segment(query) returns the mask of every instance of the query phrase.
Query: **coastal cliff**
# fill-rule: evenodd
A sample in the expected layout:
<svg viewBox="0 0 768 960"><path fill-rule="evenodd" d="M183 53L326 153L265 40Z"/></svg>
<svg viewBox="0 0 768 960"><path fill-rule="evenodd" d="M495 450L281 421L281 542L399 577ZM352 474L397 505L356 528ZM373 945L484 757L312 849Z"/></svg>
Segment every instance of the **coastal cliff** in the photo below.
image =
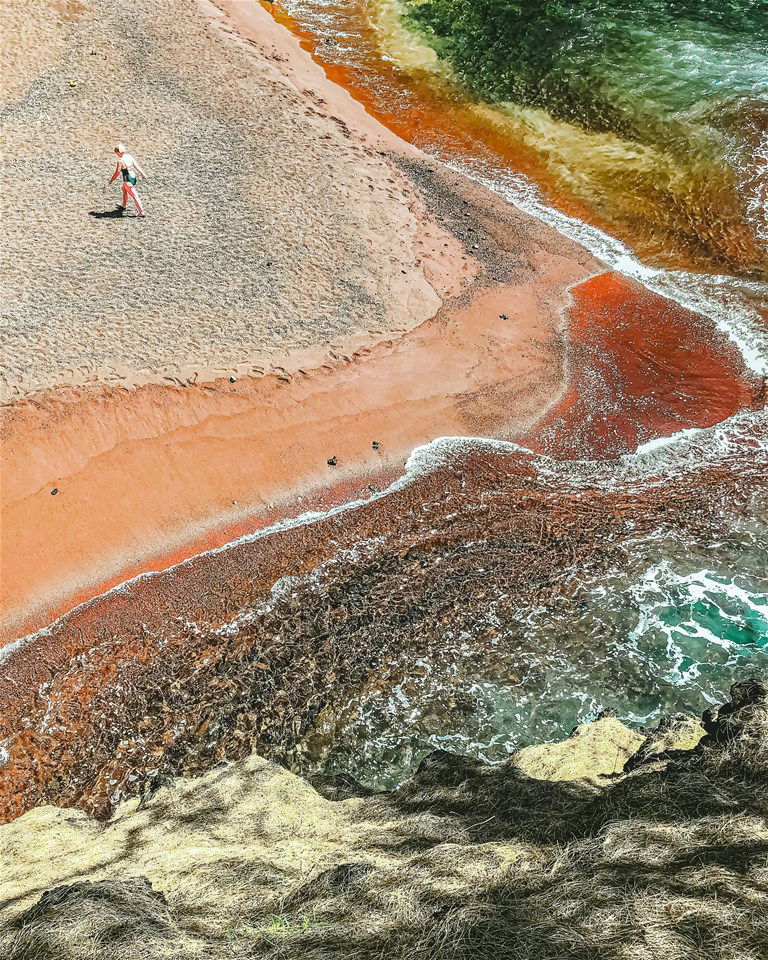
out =
<svg viewBox="0 0 768 960"><path fill-rule="evenodd" d="M437 751L424 759L415 774L396 791L373 793L348 778L308 782L256 756L217 767L198 779L160 783L119 807L106 825L77 810L41 806L0 828L0 953L9 960L160 957L429 958L634 958L745 958L765 957L768 945L768 896L765 883L768 842L768 689L762 680L750 679L733 685L729 702L706 712L700 721L680 715L641 735L607 715L576 729L565 742L522 749L502 766Z"/></svg>

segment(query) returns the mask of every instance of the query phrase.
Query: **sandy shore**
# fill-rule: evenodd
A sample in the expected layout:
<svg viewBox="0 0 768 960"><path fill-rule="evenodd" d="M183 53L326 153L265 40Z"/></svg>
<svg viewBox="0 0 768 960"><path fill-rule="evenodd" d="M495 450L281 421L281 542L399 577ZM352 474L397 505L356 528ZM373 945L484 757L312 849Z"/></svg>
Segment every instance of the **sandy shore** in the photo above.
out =
<svg viewBox="0 0 768 960"><path fill-rule="evenodd" d="M44 18L30 3L13 0L2 13L19 27L22 43L14 45L6 138L13 189L6 203L6 367L3 374L2 599L0 643L41 627L71 606L147 569L158 569L287 515L353 495L398 476L412 448L443 434L515 438L562 455L620 455L656 433L717 422L752 399L735 351L718 342L707 349L697 317L620 280L574 288L603 267L575 243L421 155L367 115L254 0L232 2L132 0L118 10L101 0L55 4ZM149 171L146 221L88 217L109 207L96 186L109 177L113 140L124 139ZM662 320L668 333L653 353L636 346ZM568 387L567 326L575 330L576 369ZM733 384L725 402L705 399L713 382ZM625 333L611 355L615 304ZM683 329L684 349L671 359L662 355ZM616 426L627 413L639 424L628 432ZM594 359L608 349L610 370Z"/></svg>
<svg viewBox="0 0 768 960"><path fill-rule="evenodd" d="M414 446L445 434L513 436L528 428L562 396L565 358L562 331L569 284L584 275L584 267L549 245L540 228L524 232L504 210L473 206L433 181L430 200L459 236L471 229L480 271L467 296L449 300L432 318L393 339L303 367L185 387L149 384L130 390L68 392L16 404L6 417L8 459L4 467L3 553L9 560L2 588L7 636L45 624L53 614L142 570L156 568L222 541L220 536L255 528L279 506L288 514L301 513L300 498L365 473L398 475Z"/></svg>
<svg viewBox="0 0 768 960"><path fill-rule="evenodd" d="M4 635L8 639L118 579L225 530L356 472L398 471L413 446L442 433L515 433L527 427L562 395L564 368L563 317L571 284L601 269L591 256L547 228L430 162L371 118L255 2L175 4L136 0L118 11L105 2L57 5L43 19L24 3L9 3L3 13L23 26L22 43L12 49L17 80L9 89L8 172L15 186L6 204L6 344L3 487ZM146 222L88 217L109 206L97 187L111 174L113 140L125 139L149 172ZM373 440L381 446L372 464Z"/></svg>

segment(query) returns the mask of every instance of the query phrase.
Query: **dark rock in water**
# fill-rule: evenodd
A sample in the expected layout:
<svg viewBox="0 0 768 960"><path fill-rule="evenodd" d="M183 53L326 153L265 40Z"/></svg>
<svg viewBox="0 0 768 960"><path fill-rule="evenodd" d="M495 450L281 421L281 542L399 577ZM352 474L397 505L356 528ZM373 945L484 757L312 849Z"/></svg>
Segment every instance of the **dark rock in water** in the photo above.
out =
<svg viewBox="0 0 768 960"><path fill-rule="evenodd" d="M229 379L230 383L234 383L236 382L236 378L233 376L232 375Z"/></svg>
<svg viewBox="0 0 768 960"><path fill-rule="evenodd" d="M759 678L755 677L733 684L730 689L730 702L710 708L703 713L702 722L707 735L702 742L706 744L712 741L722 743L731 740L738 734L743 720L738 716L742 711L747 712L749 708L768 700L768 683Z"/></svg>
<svg viewBox="0 0 768 960"><path fill-rule="evenodd" d="M367 787L348 774L329 775L325 774L317 774L306 777L308 781L319 794L326 799L334 801L340 801L352 798L370 797L382 792Z"/></svg>
<svg viewBox="0 0 768 960"><path fill-rule="evenodd" d="M59 491L58 488L54 487L51 491L51 495L53 496L57 495Z"/></svg>
<svg viewBox="0 0 768 960"><path fill-rule="evenodd" d="M327 464L330 466L336 466L338 462L337 457L333 457L327 460Z"/></svg>

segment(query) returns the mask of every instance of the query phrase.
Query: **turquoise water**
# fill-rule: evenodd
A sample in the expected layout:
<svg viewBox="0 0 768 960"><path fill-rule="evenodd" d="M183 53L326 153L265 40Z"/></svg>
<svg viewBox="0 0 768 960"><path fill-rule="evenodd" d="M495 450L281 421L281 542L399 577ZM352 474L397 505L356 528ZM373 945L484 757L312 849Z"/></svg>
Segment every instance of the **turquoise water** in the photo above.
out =
<svg viewBox="0 0 768 960"><path fill-rule="evenodd" d="M701 549L660 542L636 545L637 553L627 567L593 583L583 584L571 603L521 612L519 623L499 622L492 602L470 632L446 637L428 653L384 672L375 688L351 704L316 736L316 755L305 768L349 773L370 785L389 788L401 781L430 749L441 748L498 762L523 745L563 738L578 723L594 719L603 709L612 708L623 721L635 726L652 725L679 712L697 715L725 698L733 680L768 671L768 577L755 576L755 569L768 570L768 550L745 539L736 547L720 551L714 566ZM659 558L667 548L676 559Z"/></svg>
<svg viewBox="0 0 768 960"><path fill-rule="evenodd" d="M579 723L592 720L607 708L633 727L652 727L677 713L699 716L707 707L725 701L733 681L768 673L768 510L764 487L756 480L764 470L765 448L755 448L755 465L742 473L751 496L746 509L721 493L714 527L673 531L663 524L640 536L632 535L634 520L628 515L618 563L588 577L577 563L570 571L557 573L555 594L544 604L508 600L514 584L494 574L497 537L491 532L486 548L476 544L479 577L483 577L483 602L471 604L452 580L452 552L443 561L445 600L458 588L440 628L428 618L413 628L412 654L385 667L368 689L332 716L321 716L298 767L305 772L345 772L372 786L391 788L409 774L424 755L437 747L499 763L523 745L563 739ZM551 464L545 469L556 487L570 474L572 490L638 482L664 474L675 461L684 471L721 453L725 463L732 457L734 440L725 428L669 444L643 457L627 457L621 466ZM454 510L448 502L440 510Z"/></svg>

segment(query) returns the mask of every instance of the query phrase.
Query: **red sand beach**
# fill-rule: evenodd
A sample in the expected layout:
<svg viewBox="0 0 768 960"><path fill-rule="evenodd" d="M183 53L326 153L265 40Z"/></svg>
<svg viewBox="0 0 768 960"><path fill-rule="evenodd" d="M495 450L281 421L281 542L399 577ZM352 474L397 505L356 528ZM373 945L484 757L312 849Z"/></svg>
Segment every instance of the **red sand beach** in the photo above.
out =
<svg viewBox="0 0 768 960"><path fill-rule="evenodd" d="M67 244L52 251L63 262L83 244L85 279L57 289L52 304L28 298L23 272L10 276L19 308L19 325L10 327L17 362L4 381L2 491L2 642L7 644L96 597L52 629L12 651L4 664L0 701L7 735L32 722L13 748L14 773L4 797L6 817L44 798L79 803L85 786L57 792L58 775L33 789L35 757L53 770L74 736L100 722L88 705L108 699L121 670L161 669L155 639L168 628L176 638L179 617L221 623L282 576L311 568L340 546L387 531L399 509L406 525L421 515L418 496L463 495L459 477L438 475L383 506L371 505L222 554L202 553L285 518L367 497L399 477L413 448L443 435L510 439L557 459L614 459L652 438L717 423L740 409L764 403L764 386L748 374L736 349L703 318L610 271L576 243L423 155L383 126L326 75L294 36L255 3L219 4L230 16L189 0L190 29L161 35L181 76L204 105L223 90L188 73L188 36L210 55L209 70L239 72L245 93L228 88L226 136L239 137L240 112L253 105L252 72L265 91L252 122L270 145L271 110L306 136L316 155L296 165L290 178L269 167L273 185L242 183L239 159L209 183L226 211L195 222L203 242L173 251L173 219L186 201L164 180L170 199L129 243L147 242L143 279L164 298L164 327L153 310L93 311L93 291L108 283L112 237L73 220ZM38 747L32 718L44 707L39 685L53 681L68 736ZM349 219L312 215L322 170L344 193L328 201L342 206ZM528 521L527 466L513 455L508 468L523 486L508 495L522 529ZM289 249L257 248L276 200L303 210L273 229L271 244L293 243ZM82 29L97 50L101 20L80 8L62 27L71 44ZM571 503L547 497L538 505L557 531L572 527ZM56 351L25 335L26 309L45 312L47 337L58 338ZM61 679L68 664L98 648L97 659L72 689ZM195 556L191 563L104 597L110 586ZM86 787L92 808L105 811L107 782ZM643 505L607 500L588 521ZM19 214L11 220L17 245L37 228ZM168 11L154 0L144 0L149 31ZM545 553L527 565L549 583ZM206 291L224 278L235 283L211 300ZM574 550L593 550L574 526ZM223 131L210 127L211 157ZM226 261L214 262L218 246L227 247ZM229 188L241 198L232 214ZM124 296L144 293L137 280ZM87 106L72 105L78 124Z"/></svg>
<svg viewBox="0 0 768 960"><path fill-rule="evenodd" d="M267 54L325 117L342 121L366 147L384 142L418 165L409 182L421 199L422 270L444 303L432 317L387 338L358 335L335 349L309 348L263 366L264 375L211 379L205 369L165 387L137 370L118 387L91 382L85 389L65 385L27 396L5 407L2 484L3 638L8 640L45 625L68 608L142 571L162 567L311 504L337 502L339 487L360 491L360 477L398 475L412 447L443 434L521 438L534 449L560 456L618 456L654 436L716 423L757 397L759 386L749 380L734 349L693 314L612 274L582 283L601 266L577 246L488 193L438 169L372 119L340 87L333 85L288 32L255 4L220 4L230 16L225 29L238 28L251 44L247 57Z"/></svg>

